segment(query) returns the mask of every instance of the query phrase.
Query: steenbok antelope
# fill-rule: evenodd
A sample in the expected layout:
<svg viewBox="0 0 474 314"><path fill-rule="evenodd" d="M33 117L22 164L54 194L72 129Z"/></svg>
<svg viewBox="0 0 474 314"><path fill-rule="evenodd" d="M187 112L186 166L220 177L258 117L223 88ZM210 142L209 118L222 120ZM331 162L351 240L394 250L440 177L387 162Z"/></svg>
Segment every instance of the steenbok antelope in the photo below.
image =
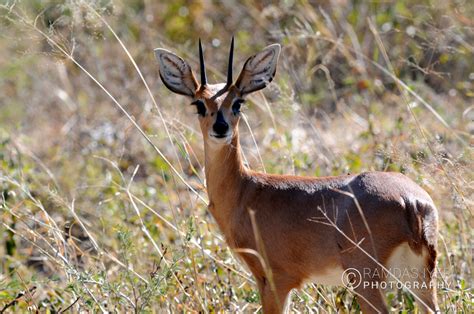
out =
<svg viewBox="0 0 474 314"><path fill-rule="evenodd" d="M434 275L438 226L437 211L430 196L422 188L400 173L372 172L332 177L305 177L259 173L246 168L242 161L238 127L241 114L241 107L247 95L264 88L274 77L281 48L279 44L273 44L247 59L237 80L233 80L232 69L234 40L232 39L228 66L227 83L208 84L201 43L199 41L200 71L200 82L197 81L189 64L180 57L165 49L155 49L155 55L159 65L159 74L165 86L172 91L188 97L196 108L204 141L205 159L205 172L210 211L217 222L229 246L235 250L246 263L256 279L265 314L283 312L290 291L309 281L330 285L342 285L344 281L349 282L364 313L388 312L381 289L394 281L412 292L424 311L433 312L438 311Z"/></svg>

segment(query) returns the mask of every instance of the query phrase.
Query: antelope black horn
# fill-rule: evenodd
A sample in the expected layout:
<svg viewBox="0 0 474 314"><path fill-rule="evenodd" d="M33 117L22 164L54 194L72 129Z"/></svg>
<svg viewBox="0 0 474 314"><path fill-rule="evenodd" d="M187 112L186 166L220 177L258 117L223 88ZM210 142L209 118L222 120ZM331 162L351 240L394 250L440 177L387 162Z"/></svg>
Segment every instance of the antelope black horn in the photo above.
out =
<svg viewBox="0 0 474 314"><path fill-rule="evenodd" d="M206 71L205 66L203 52L202 48L201 39L199 39L199 49L200 65L201 83L201 85L206 85L207 83Z"/></svg>
<svg viewBox="0 0 474 314"><path fill-rule="evenodd" d="M229 59L228 68L227 80L227 84L225 85L229 86L233 83L232 74L233 57L234 47L234 37L233 35L231 42Z"/></svg>

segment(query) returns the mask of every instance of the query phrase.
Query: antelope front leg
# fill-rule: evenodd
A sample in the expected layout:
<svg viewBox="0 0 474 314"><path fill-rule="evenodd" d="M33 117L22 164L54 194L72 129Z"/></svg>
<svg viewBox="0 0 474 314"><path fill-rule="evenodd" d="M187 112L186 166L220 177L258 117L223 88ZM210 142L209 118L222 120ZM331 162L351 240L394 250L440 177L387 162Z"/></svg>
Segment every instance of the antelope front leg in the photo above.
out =
<svg viewBox="0 0 474 314"><path fill-rule="evenodd" d="M284 278L275 277L273 281L274 283L274 289L272 289L272 286L268 280L269 279L263 278L258 280L258 284L262 306L263 312L264 314L283 313L287 313L289 305L288 298L289 293L292 289L296 287L292 282Z"/></svg>

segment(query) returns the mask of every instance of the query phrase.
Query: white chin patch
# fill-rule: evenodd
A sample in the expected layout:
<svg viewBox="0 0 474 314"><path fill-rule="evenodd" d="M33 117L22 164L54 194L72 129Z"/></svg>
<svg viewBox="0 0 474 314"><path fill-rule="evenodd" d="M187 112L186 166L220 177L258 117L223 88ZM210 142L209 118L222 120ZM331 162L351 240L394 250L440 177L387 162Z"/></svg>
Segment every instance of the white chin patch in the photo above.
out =
<svg viewBox="0 0 474 314"><path fill-rule="evenodd" d="M230 133L223 137L218 137L214 134L209 134L210 143L211 142L215 144L218 145L230 144L232 138L232 134Z"/></svg>

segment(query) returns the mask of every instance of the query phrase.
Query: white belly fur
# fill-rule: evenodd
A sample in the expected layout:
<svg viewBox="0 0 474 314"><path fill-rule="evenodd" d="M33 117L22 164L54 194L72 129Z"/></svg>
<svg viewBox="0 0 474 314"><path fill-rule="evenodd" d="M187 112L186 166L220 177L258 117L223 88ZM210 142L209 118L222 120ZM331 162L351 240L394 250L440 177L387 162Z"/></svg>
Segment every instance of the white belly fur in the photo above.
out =
<svg viewBox="0 0 474 314"><path fill-rule="evenodd" d="M324 270L324 271L320 273L312 274L308 281L308 282L312 282L317 284L332 285L342 285L342 275L344 271L342 267L338 265L338 266L332 268L328 268Z"/></svg>
<svg viewBox="0 0 474 314"><path fill-rule="evenodd" d="M420 274L424 272L426 257L428 253L424 248L421 255L417 254L411 249L407 243L403 243L396 248L390 256L385 266L385 268L403 282L408 282L413 281L414 277L420 278ZM320 273L316 273L311 275L307 282L312 282L317 284L332 285L343 285L342 278L344 270L340 265L334 266L336 267L326 269ZM392 276L388 276L388 281L396 281ZM418 276L414 276L414 272L418 272Z"/></svg>

